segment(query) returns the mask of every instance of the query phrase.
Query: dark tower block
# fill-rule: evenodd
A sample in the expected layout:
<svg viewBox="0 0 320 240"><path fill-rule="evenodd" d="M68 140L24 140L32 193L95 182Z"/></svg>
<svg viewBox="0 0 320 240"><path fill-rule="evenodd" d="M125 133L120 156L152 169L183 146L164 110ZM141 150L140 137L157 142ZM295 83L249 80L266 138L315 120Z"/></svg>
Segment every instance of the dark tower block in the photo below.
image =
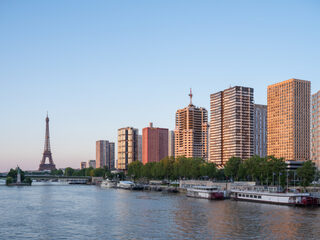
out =
<svg viewBox="0 0 320 240"><path fill-rule="evenodd" d="M56 168L54 163L53 163L51 150L50 146L49 129L49 119L47 114L46 121L46 127L45 142L43 156L42 160L39 166L39 171L50 170L55 170ZM46 163L46 159L48 158L49 159L49 163Z"/></svg>

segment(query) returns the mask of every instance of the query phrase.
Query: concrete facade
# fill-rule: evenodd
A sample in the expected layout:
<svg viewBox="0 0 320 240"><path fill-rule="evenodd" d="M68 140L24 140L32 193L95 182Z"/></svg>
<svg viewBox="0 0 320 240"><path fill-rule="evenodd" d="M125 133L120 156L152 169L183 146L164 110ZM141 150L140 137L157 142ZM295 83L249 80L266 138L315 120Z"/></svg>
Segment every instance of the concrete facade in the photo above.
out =
<svg viewBox="0 0 320 240"><path fill-rule="evenodd" d="M176 125L174 133L175 135L175 157L183 156L188 157L199 157L207 160L207 152L208 138L207 140L208 132L208 116L206 108L197 107L192 104L192 94L190 90L190 103L186 108L180 109L176 112Z"/></svg>
<svg viewBox="0 0 320 240"><path fill-rule="evenodd" d="M254 108L253 89L246 87L236 86L210 95L210 151L210 161L222 167L232 157L239 157L243 159L248 159L253 155L254 151Z"/></svg>
<svg viewBox="0 0 320 240"><path fill-rule="evenodd" d="M267 155L267 105L265 105L255 104L254 107L255 111L254 112L254 155L257 155L261 157L266 157Z"/></svg>
<svg viewBox="0 0 320 240"><path fill-rule="evenodd" d="M162 128L154 128L151 122L149 127L143 128L142 137L142 160L143 164L145 164L151 162L158 162L162 159L168 156L168 129Z"/></svg>
<svg viewBox="0 0 320 240"><path fill-rule="evenodd" d="M267 155L273 155L278 158L284 158L285 160L296 161L301 161L310 160L310 99L311 83L308 81L296 79L291 79L268 86L267 124L268 125L267 136Z"/></svg>
<svg viewBox="0 0 320 240"><path fill-rule="evenodd" d="M87 168L87 163L85 162L81 162L80 167L80 169L84 169Z"/></svg>
<svg viewBox="0 0 320 240"><path fill-rule="evenodd" d="M129 164L134 161L138 161L138 129L136 129L132 127L125 127L127 128L122 128L118 129L118 152L117 169L122 170L127 170Z"/></svg>
<svg viewBox="0 0 320 240"><path fill-rule="evenodd" d="M312 95L312 110L311 114L312 114L311 134L311 159L316 165L319 170L320 168L320 91L316 92L318 93Z"/></svg>
<svg viewBox="0 0 320 240"><path fill-rule="evenodd" d="M96 160L90 160L89 159L88 164L89 169L90 167L95 168L96 168Z"/></svg>
<svg viewBox="0 0 320 240"><path fill-rule="evenodd" d="M168 134L168 156L171 157L175 157L175 138L174 131L169 131Z"/></svg>
<svg viewBox="0 0 320 240"><path fill-rule="evenodd" d="M114 143L106 140L98 140L100 141L96 141L96 166L97 168L101 168L108 167L109 170L114 169L114 162L115 162L114 158L115 154L114 152L115 150Z"/></svg>

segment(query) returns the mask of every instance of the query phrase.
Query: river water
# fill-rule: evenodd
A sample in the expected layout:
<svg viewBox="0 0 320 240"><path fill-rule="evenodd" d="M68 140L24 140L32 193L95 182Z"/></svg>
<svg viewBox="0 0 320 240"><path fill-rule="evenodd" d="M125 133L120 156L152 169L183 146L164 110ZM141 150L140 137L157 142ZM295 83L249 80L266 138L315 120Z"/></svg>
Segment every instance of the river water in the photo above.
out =
<svg viewBox="0 0 320 240"><path fill-rule="evenodd" d="M74 185L53 185L35 185L31 187L12 187L0 186L0 239L130 239L320 239L320 208L302 208L244 202L238 202L230 200L220 201L211 201L200 199L188 198L181 194L154 192L137 192L115 189L101 189L96 186Z"/></svg>

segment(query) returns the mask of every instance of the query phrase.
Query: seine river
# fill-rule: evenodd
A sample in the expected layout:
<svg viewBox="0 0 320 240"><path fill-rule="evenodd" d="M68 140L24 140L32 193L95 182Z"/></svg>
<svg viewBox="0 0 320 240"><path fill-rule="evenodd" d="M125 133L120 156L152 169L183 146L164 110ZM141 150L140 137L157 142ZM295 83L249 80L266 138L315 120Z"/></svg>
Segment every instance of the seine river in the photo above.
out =
<svg viewBox="0 0 320 240"><path fill-rule="evenodd" d="M114 189L101 189L95 186L73 185L35 185L31 187L12 187L0 186L0 239L135 239L320 239L320 208L303 208L241 202L228 200L222 201L211 201L200 199L188 198L181 194L169 194L158 192L136 192Z"/></svg>

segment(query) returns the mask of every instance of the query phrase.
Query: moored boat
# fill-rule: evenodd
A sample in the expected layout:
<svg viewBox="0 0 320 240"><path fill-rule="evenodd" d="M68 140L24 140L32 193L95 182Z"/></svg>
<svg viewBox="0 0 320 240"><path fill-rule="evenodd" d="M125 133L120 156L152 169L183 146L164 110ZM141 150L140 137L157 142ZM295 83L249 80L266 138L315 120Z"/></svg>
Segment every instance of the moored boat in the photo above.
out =
<svg viewBox="0 0 320 240"><path fill-rule="evenodd" d="M188 188L187 191L187 196L190 197L201 198L213 200L220 200L224 199L224 192L220 190L221 189L215 186L195 186L191 188Z"/></svg>
<svg viewBox="0 0 320 240"><path fill-rule="evenodd" d="M100 187L105 188L115 188L117 186L117 182L112 180L107 179L103 181L102 180Z"/></svg>
<svg viewBox="0 0 320 240"><path fill-rule="evenodd" d="M318 205L318 200L310 195L310 193L292 192L281 192L279 188L275 187L270 187L254 186L256 187L238 188L231 189L231 198L235 200L248 201L260 202L265 203L278 204L298 206L313 206Z"/></svg>
<svg viewBox="0 0 320 240"><path fill-rule="evenodd" d="M125 189L131 189L133 188L135 184L133 182L129 181L120 181L117 185L118 188Z"/></svg>

